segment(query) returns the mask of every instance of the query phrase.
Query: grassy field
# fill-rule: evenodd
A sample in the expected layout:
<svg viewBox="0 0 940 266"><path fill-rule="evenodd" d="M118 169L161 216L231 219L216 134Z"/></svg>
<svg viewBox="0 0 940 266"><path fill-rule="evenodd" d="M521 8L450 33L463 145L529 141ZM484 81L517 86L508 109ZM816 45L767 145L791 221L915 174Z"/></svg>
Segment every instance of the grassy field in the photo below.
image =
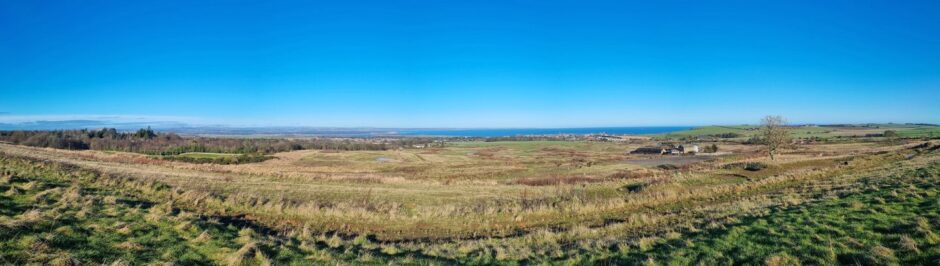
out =
<svg viewBox="0 0 940 266"><path fill-rule="evenodd" d="M343 240L339 238L323 238L319 244L312 238L301 237L293 238L272 233L270 229L239 216L221 215L206 215L176 208L171 199L161 197L170 188L158 185L111 178L65 166L23 159L0 157L0 167L4 176L0 180L0 246L0 264L74 265L87 264L138 265L154 263L166 263L188 265L286 265L329 264L345 261L357 261L370 264L409 263L412 258L372 257L368 251L336 249ZM361 244L369 240L353 239Z"/></svg>
<svg viewBox="0 0 940 266"><path fill-rule="evenodd" d="M915 231L897 231L898 237L880 227L888 223L927 220L930 232L936 233L935 187L938 158L936 143L923 147L916 141L815 143L789 148L774 162L762 155L758 146L727 142L717 143L726 156L649 156L628 154L632 149L656 143L639 140L632 142L547 141L517 142L458 142L439 148L374 151L298 151L275 154L273 159L258 163L230 165L172 162L130 153L56 150L0 144L0 200L4 207L0 220L5 240L0 262L49 264L75 260L87 263L126 263L173 262L183 264L310 264L563 264L661 263L692 264L711 261L726 264L796 259L808 264L842 262L847 258L910 264L931 260L934 245ZM802 246L808 240L833 238L847 246L846 235L871 232L856 239L862 245L833 247L834 257L817 253L818 246ZM758 234L767 228L789 228L790 246L773 246ZM857 250L884 250L889 248L894 258L861 258ZM920 253L913 255L896 245L903 234L915 242ZM742 165L757 161L767 166L759 170L746 170ZM896 203L887 188L900 195L917 194ZM689 261L676 260L677 254L688 254ZM662 168L660 164L677 164L677 168Z"/></svg>
<svg viewBox="0 0 940 266"><path fill-rule="evenodd" d="M940 136L940 126L924 125L898 124L864 124L866 125L848 126L816 126L794 127L789 130L791 136L795 138L816 138L829 139L841 137L863 137L870 134L881 134L888 130L892 130L898 133L899 137L914 138ZM758 126L743 125L741 126L709 126L699 127L687 130L674 132L657 136L662 139L676 139L706 136L716 136L722 134L735 133L741 137L731 138L740 140L752 137L759 134Z"/></svg>
<svg viewBox="0 0 940 266"><path fill-rule="evenodd" d="M676 138L691 137L715 135L726 133L733 133L740 134L744 136L751 136L757 133L758 126L753 126L743 125L741 126L708 126L698 127L686 130L673 132L661 135L662 137L669 138Z"/></svg>
<svg viewBox="0 0 940 266"><path fill-rule="evenodd" d="M255 239L249 229L240 233L240 228L224 224L218 220L175 210L170 204L158 204L127 195L122 191L90 184L91 175L73 175L65 172L36 169L41 165L20 160L3 158L3 163L6 174L0 188L4 192L0 199L3 208L2 225L0 232L0 263L23 264L31 263L61 265L76 265L71 263L80 262L91 263L142 264L150 262L170 261L183 264L208 264L229 259L260 260L271 260L264 256L237 258L228 256L250 243L256 247L261 239ZM285 256L291 254L289 249L285 249Z"/></svg>
<svg viewBox="0 0 940 266"><path fill-rule="evenodd" d="M730 224L717 226L687 236L675 235L647 240L650 244L644 249L630 250L603 263L632 264L655 262L669 265L703 263L711 265L744 264L791 265L797 263L820 265L935 265L940 263L940 176L940 164L935 163L927 167L907 171L885 178L874 177L862 179L857 189L823 197L820 201L798 206L778 207L765 216L744 218Z"/></svg>

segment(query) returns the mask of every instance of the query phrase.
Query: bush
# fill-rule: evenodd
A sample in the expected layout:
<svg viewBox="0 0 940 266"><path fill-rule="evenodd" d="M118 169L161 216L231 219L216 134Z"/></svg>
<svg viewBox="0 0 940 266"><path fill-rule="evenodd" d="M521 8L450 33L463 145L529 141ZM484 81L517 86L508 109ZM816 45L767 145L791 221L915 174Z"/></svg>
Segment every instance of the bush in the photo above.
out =
<svg viewBox="0 0 940 266"><path fill-rule="evenodd" d="M719 149L717 145L715 144L714 144L707 146L703 147L703 148L702 152L707 153L714 153L719 151Z"/></svg>
<svg viewBox="0 0 940 266"><path fill-rule="evenodd" d="M744 144L753 145L760 145L765 143L764 140L759 137L752 137L750 138L744 142Z"/></svg>
<svg viewBox="0 0 940 266"><path fill-rule="evenodd" d="M733 132L729 132L727 133L713 134L712 136L719 138L736 138L741 137L744 135L737 133Z"/></svg>
<svg viewBox="0 0 940 266"><path fill-rule="evenodd" d="M894 138L898 137L898 133L896 131L892 130L886 130L885 132L884 130L883 136L886 137L890 138Z"/></svg>
<svg viewBox="0 0 940 266"><path fill-rule="evenodd" d="M768 167L766 164L758 162L747 162L743 163L734 163L723 166L724 169L743 169L749 171L758 171Z"/></svg>
<svg viewBox="0 0 940 266"><path fill-rule="evenodd" d="M749 162L745 164L744 169L744 170L751 171L758 171L763 169L767 167L765 164L757 162Z"/></svg>
<svg viewBox="0 0 940 266"><path fill-rule="evenodd" d="M623 190L633 193L639 192L643 190L648 184L644 183L636 183L632 184L629 184L622 187L622 191Z"/></svg>
<svg viewBox="0 0 940 266"><path fill-rule="evenodd" d="M657 168L665 170L675 170L679 168L675 165L671 164L660 164L662 165L658 165Z"/></svg>

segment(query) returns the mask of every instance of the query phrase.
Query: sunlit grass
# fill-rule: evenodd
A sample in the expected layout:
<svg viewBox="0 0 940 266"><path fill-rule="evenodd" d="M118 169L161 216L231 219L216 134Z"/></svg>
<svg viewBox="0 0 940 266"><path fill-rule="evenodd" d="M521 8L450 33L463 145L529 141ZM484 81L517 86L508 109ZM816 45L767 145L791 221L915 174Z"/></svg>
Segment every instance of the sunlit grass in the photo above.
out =
<svg viewBox="0 0 940 266"><path fill-rule="evenodd" d="M111 231L81 235L81 239L108 238L100 241L130 250L152 246L180 250L172 255L193 257L186 263L283 262L301 261L377 263L400 262L525 263L569 261L591 263L609 259L632 262L667 261L655 253L666 245L695 244L696 238L716 239L720 234L758 219L777 222L768 218L782 211L805 208L865 192L873 182L936 162L936 151L925 148L910 149L914 145L838 144L816 145L782 155L779 161L769 161L744 154L725 159L666 170L653 167L631 166L618 162L587 166L563 165L556 176L525 168L517 176L477 180L463 168L452 168L449 174L462 176L475 182L459 182L411 177L388 178L395 172L382 167L395 161L375 161L376 156L386 156L412 166L423 165L430 160L495 167L506 162L472 157L467 152L491 151L496 156L511 156L522 161L541 156L563 160L621 155L611 149L631 144L575 143L564 148L545 141L525 151L513 147L516 143L486 147L448 147L440 150L322 153L291 153L273 161L250 166L203 166L131 163L97 155L5 146L2 151L19 154L0 156L2 195L3 217L24 222L43 217L29 210L58 208L75 219L71 224L108 224ZM338 178L309 178L275 175L280 168L262 172L260 166L282 166L295 172L317 167L304 166L312 155L317 161L329 158L360 164L376 164L375 171ZM740 260L786 262L792 258L803 260L809 249L787 254L756 250ZM58 207L57 195L65 194L71 186L81 186L87 207ZM925 250L916 234L895 239L908 250ZM904 260L898 245L865 246L869 249ZM121 258L122 254L95 257L68 254L79 261L107 262L104 258ZM758 161L767 166L757 170L745 170L740 163ZM162 252L134 262L165 261ZM863 201L846 203L847 208L864 209ZM50 159L60 163L19 159L23 156ZM131 213L122 220L105 220L117 213ZM150 240L134 242L137 233L148 233ZM817 155L822 151L845 153L832 156ZM35 230L45 232L57 228L45 227ZM755 234L760 231L744 231L739 234ZM531 166L543 167L533 160Z"/></svg>
<svg viewBox="0 0 940 266"><path fill-rule="evenodd" d="M940 263L940 175L940 163L932 166L902 173L896 176L863 179L864 188L859 191L805 205L777 209L768 216L749 218L720 230L708 230L688 238L658 241L656 246L644 251L636 250L617 255L608 262L637 264L652 260L665 264L689 264L696 263L719 264L757 264L790 265L794 262L816 265L852 264L873 265L899 264L904 265L931 265Z"/></svg>

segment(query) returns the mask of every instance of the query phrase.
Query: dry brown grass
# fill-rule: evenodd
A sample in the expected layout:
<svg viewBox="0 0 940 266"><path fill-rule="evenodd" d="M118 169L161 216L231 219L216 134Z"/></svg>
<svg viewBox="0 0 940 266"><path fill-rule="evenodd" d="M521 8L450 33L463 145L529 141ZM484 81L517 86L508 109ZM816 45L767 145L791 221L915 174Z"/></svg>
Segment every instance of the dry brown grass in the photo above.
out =
<svg viewBox="0 0 940 266"><path fill-rule="evenodd" d="M800 260L792 256L785 254L780 254L778 255L770 256L764 261L764 265L769 266L796 266L801 265Z"/></svg>
<svg viewBox="0 0 940 266"><path fill-rule="evenodd" d="M271 265L270 261L264 254L259 247L257 242L251 242L247 243L234 253L230 256L226 262L226 265L231 266L254 265Z"/></svg>
<svg viewBox="0 0 940 266"><path fill-rule="evenodd" d="M606 180L598 178L583 176L554 176L552 177L533 177L519 178L511 181L510 183L514 184L518 184L530 186L552 186L561 185L582 184L602 182Z"/></svg>
<svg viewBox="0 0 940 266"><path fill-rule="evenodd" d="M578 143L485 143L478 146L444 148L428 152L423 150L324 153L315 151L300 151L277 155L278 159L250 165L208 166L173 163L130 163L93 152L88 154L0 145L0 151L68 163L99 171L111 177L111 185L130 188L172 199L175 205L210 213L221 211L240 213L276 228L288 230L307 226L308 235L330 233L334 237L369 234L382 241L413 241L494 238L508 241L547 229L565 228L575 225L601 228L600 232L621 235L686 223L687 215L712 215L718 220L726 212L744 213L779 204L796 204L806 201L804 196L816 191L838 189L845 184L822 182L833 177L875 169L891 162L903 161L903 156L873 153L900 150L908 146L826 145L840 155L783 154L771 170L749 173L746 179L728 179L728 174L740 174L708 163L668 171L646 168L622 162L625 152L640 144ZM720 163L761 160L757 155L750 153L721 159ZM682 216L670 213L671 207L693 203ZM624 191L619 188L636 183L645 184L641 191ZM748 152L753 148L749 146L726 145L729 150ZM178 189L168 192L155 190L162 182ZM564 237L579 239L590 238L582 233L571 235L560 233ZM839 163L857 153L849 165ZM141 183L121 182L125 178L133 178ZM393 161L376 161L377 157L386 157ZM777 193L783 189L792 189L794 193ZM151 215L157 218L167 214L162 212ZM587 167L586 161L601 162ZM510 162L498 158L513 157ZM325 166L321 162L339 162ZM435 249L421 245L419 249ZM807 147L811 151L821 148Z"/></svg>

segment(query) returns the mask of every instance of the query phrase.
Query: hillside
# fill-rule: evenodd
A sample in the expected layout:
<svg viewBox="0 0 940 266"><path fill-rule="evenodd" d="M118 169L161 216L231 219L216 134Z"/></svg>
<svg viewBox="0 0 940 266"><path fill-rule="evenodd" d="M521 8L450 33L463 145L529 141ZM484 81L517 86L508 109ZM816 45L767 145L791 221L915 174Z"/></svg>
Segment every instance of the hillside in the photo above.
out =
<svg viewBox="0 0 940 266"><path fill-rule="evenodd" d="M911 138L935 137L940 136L940 126L934 125L906 124L863 124L861 125L830 125L808 126L797 126L788 128L790 135L795 138L810 138L829 139L853 137L868 137L880 135L887 131L894 131L898 137ZM656 138L665 139L698 138L703 137L725 139L745 139L759 135L759 125L742 125L740 126L706 126L657 135Z"/></svg>
<svg viewBox="0 0 940 266"><path fill-rule="evenodd" d="M866 142L805 145L781 154L779 161L769 161L750 145L720 144L734 154L666 169L647 162L653 159L668 163L674 158L628 155L624 152L645 144L575 141L538 141L530 142L468 142L442 148L387 151L298 151L275 154L275 159L248 165L202 165L154 160L131 153L55 150L0 144L0 201L4 206L0 222L0 232L5 238L0 263L154 263L254 265L270 263L375 264L439 263L480 264L575 263L750 263L793 260L825 264L855 260L888 263L919 264L936 260L938 218L935 206L938 186L938 144L910 142L890 143ZM747 170L742 163L755 161L768 165L760 170ZM765 237L782 234L782 245Z"/></svg>

